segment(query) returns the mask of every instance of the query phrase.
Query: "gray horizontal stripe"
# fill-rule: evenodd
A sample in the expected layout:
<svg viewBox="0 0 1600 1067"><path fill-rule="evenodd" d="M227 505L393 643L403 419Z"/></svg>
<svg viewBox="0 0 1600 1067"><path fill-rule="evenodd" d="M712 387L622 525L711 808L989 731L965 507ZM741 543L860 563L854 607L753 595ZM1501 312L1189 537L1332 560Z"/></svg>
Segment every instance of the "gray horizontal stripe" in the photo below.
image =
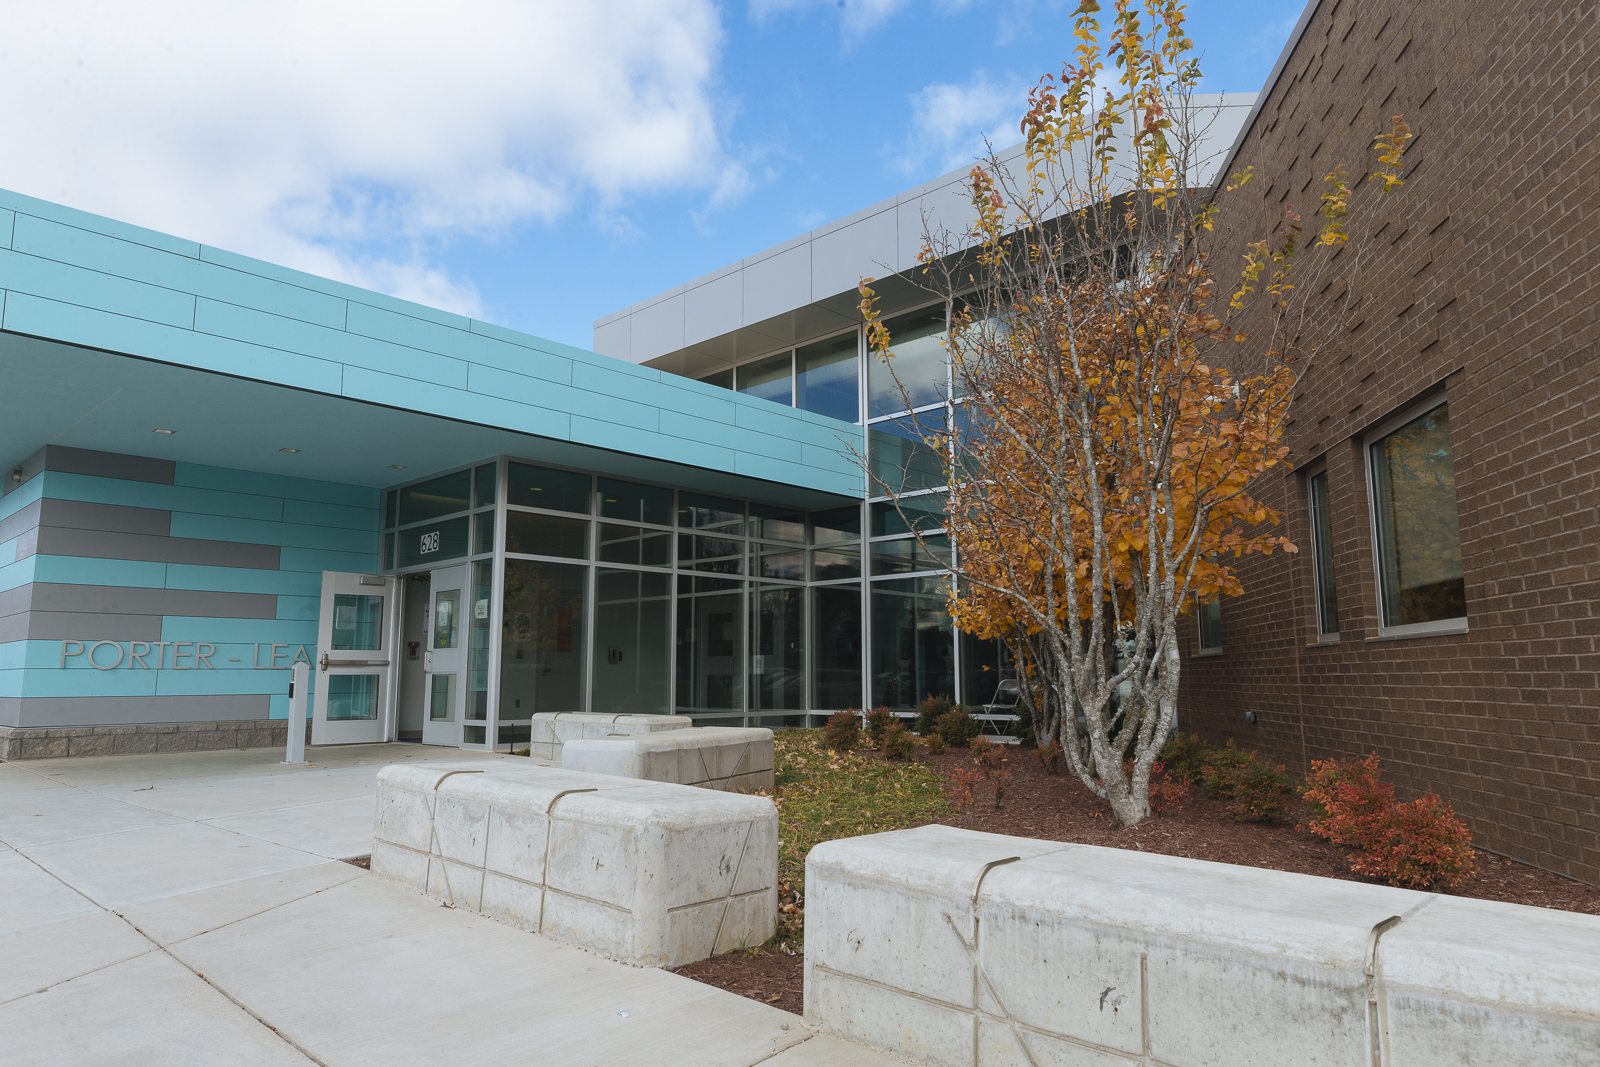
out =
<svg viewBox="0 0 1600 1067"><path fill-rule="evenodd" d="M15 554L15 561L34 555L36 551L39 532L38 527L24 531L17 537L14 548Z"/></svg>
<svg viewBox="0 0 1600 1067"><path fill-rule="evenodd" d="M40 526L37 550L40 554L108 559L132 560L269 570L279 569L281 550L278 546L251 544L47 526Z"/></svg>
<svg viewBox="0 0 1600 1067"><path fill-rule="evenodd" d="M45 583L35 583L32 608L36 612L69 612L112 615L192 616L226 618L273 619L277 618L277 598L275 594L236 593L190 590Z"/></svg>
<svg viewBox="0 0 1600 1067"><path fill-rule="evenodd" d="M83 475L166 484L175 484L175 465L173 461L53 445L44 448L43 469Z"/></svg>
<svg viewBox="0 0 1600 1067"><path fill-rule="evenodd" d="M58 641L72 640L85 642L102 640L121 641L161 641L163 620L162 615L116 614L44 611L36 610L27 615L11 616L12 620L25 620L26 639ZM6 620L0 620L0 630L4 627Z"/></svg>
<svg viewBox="0 0 1600 1067"><path fill-rule="evenodd" d="M26 640L28 636L28 627L31 616L26 613L0 616L0 644Z"/></svg>
<svg viewBox="0 0 1600 1067"><path fill-rule="evenodd" d="M166 536L170 533L171 515L170 511L61 499L43 499L37 525L103 531Z"/></svg>
<svg viewBox="0 0 1600 1067"><path fill-rule="evenodd" d="M48 698L7 698L17 705L15 721L7 717L7 701L0 701L0 725L27 727L116 725L136 723L176 723L257 720L268 719L270 712L270 697L262 694L249 695L70 697ZM288 672L282 672L285 693L288 685Z"/></svg>
<svg viewBox="0 0 1600 1067"><path fill-rule="evenodd" d="M0 521L0 542L8 541L37 526L39 521L43 501L36 501Z"/></svg>
<svg viewBox="0 0 1600 1067"><path fill-rule="evenodd" d="M0 592L0 618L30 611L33 585L30 583L25 585L6 590Z"/></svg>

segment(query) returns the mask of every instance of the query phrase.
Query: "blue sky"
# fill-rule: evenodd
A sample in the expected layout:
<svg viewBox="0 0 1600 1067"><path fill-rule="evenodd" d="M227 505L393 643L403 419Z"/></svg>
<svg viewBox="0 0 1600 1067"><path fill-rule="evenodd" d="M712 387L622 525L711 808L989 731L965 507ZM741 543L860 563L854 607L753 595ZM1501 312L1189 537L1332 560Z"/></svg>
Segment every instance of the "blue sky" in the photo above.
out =
<svg viewBox="0 0 1600 1067"><path fill-rule="evenodd" d="M415 0L294 0L267 6L149 0L140 6L57 0L20 5L0 46L0 87L11 104L0 117L0 186L455 310L586 348L595 319L970 162L988 134L999 148L1013 142L1027 87L1070 55L1071 4L1034 0L749 0L585 0L584 4L491 0L434 5ZM1194 0L1189 22L1210 91L1253 92L1260 88L1300 12L1297 2Z"/></svg>

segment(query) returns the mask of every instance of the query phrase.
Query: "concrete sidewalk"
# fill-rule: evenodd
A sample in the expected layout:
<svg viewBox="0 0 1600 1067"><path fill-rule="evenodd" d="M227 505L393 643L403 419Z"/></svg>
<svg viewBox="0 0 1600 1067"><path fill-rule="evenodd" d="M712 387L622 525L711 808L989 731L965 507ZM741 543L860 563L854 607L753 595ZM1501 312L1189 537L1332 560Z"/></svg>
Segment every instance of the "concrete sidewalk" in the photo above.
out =
<svg viewBox="0 0 1600 1067"><path fill-rule="evenodd" d="M807 1031L795 1016L663 971L635 969L429 901L338 860L371 852L375 774L384 764L435 759L526 759L406 744L313 749L310 767L283 767L276 749L0 763L0 1059L21 1064L196 1065L535 1064L556 1067L624 1064L865 1067L893 1062L875 1053Z"/></svg>

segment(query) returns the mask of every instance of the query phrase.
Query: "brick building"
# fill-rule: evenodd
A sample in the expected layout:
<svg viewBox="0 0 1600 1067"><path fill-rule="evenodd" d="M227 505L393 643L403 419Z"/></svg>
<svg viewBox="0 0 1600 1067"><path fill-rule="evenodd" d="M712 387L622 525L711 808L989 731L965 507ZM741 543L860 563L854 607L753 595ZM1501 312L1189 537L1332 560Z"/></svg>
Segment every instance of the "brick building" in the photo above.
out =
<svg viewBox="0 0 1600 1067"><path fill-rule="evenodd" d="M1300 346L1318 349L1299 391L1288 437L1297 470L1260 487L1263 501L1283 510L1300 555L1244 561L1245 595L1222 603L1220 632L1190 636L1180 709L1183 725L1216 742L1232 736L1302 771L1311 759L1376 750L1403 791L1437 791L1469 821L1479 845L1578 879L1600 882L1600 490L1600 379L1595 190L1599 178L1600 4L1519 0L1311 0L1236 144L1230 171L1253 165L1256 179L1223 203L1216 264L1237 263L1244 242L1269 233L1289 202L1309 215L1323 175L1342 161L1356 177L1372 171L1371 139L1398 113L1413 127L1400 190L1384 197L1369 183L1352 198L1351 244L1313 285Z"/></svg>

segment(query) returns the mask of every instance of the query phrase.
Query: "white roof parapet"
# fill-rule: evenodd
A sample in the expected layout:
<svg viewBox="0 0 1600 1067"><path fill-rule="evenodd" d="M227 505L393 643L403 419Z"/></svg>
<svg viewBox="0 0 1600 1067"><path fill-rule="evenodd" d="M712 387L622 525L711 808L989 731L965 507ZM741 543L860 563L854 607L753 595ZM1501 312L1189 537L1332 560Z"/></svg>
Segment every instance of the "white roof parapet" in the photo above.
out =
<svg viewBox="0 0 1600 1067"><path fill-rule="evenodd" d="M680 374L701 375L760 354L853 326L858 322L856 287L861 276L883 277L912 269L922 244L925 225L959 231L969 223L971 211L963 186L971 167L964 167L595 321L593 347L598 353ZM1197 94L1193 100L1202 130L1198 146L1201 181L1210 185L1234 146L1258 94ZM996 153L1004 165L1021 159L1020 143Z"/></svg>

